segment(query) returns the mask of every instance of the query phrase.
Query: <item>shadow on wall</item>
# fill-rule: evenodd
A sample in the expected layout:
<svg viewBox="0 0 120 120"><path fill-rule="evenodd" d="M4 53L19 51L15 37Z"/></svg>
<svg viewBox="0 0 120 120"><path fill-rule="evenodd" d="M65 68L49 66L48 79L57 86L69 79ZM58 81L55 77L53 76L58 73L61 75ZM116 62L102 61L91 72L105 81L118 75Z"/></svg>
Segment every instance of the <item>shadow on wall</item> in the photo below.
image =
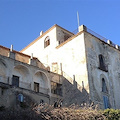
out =
<svg viewBox="0 0 120 120"><path fill-rule="evenodd" d="M80 88L77 87L78 85L76 81L72 82L74 83L72 84L66 79L64 79L63 82L63 105L68 106L72 104L79 105L86 103L89 104L89 95L85 88L83 87L85 86L78 87Z"/></svg>

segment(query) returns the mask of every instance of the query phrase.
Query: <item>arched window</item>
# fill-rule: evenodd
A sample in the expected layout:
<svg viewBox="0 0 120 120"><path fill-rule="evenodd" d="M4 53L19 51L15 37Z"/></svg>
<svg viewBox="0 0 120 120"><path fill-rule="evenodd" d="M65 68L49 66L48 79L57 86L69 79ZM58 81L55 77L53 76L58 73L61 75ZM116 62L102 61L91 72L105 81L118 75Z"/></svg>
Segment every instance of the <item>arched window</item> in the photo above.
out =
<svg viewBox="0 0 120 120"><path fill-rule="evenodd" d="M50 45L50 38L51 37L47 36L44 41L44 48L45 48Z"/></svg>
<svg viewBox="0 0 120 120"><path fill-rule="evenodd" d="M108 92L106 83L104 78L102 78L102 92L107 93Z"/></svg>

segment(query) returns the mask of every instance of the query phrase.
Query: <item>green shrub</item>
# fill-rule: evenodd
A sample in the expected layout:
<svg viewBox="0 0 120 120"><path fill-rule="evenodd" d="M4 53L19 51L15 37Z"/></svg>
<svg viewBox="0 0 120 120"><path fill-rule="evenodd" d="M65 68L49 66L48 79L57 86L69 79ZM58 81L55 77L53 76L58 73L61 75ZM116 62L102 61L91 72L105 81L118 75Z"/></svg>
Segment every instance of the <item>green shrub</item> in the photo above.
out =
<svg viewBox="0 0 120 120"><path fill-rule="evenodd" d="M119 120L120 118L120 110L116 109L108 109L104 110L103 116L104 115L105 115L107 120Z"/></svg>

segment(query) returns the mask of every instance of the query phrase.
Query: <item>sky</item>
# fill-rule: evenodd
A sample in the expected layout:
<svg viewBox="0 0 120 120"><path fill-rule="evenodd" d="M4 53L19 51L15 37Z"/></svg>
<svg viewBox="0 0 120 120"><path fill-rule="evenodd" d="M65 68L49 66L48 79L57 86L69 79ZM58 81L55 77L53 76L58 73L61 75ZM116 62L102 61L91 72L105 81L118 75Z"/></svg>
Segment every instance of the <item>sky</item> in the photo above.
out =
<svg viewBox="0 0 120 120"><path fill-rule="evenodd" d="M0 0L0 45L10 48L11 44L13 45L13 49L19 51L21 50L31 42L36 39L39 35L41 30L45 31L47 30L55 24L57 24L62 27L72 32L77 29L78 25L77 18L77 10L79 14L79 17L80 25L84 24L86 27L90 29L104 37L112 41L116 44L120 45L120 37L119 39L120 33L120 0Z"/></svg>

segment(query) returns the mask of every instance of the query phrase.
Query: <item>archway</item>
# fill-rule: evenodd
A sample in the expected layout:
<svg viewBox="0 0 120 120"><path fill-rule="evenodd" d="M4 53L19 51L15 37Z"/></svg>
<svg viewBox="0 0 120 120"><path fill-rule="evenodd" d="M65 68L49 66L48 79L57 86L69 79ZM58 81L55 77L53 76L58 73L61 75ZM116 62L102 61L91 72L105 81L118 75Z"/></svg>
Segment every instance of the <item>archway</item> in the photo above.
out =
<svg viewBox="0 0 120 120"><path fill-rule="evenodd" d="M35 74L33 80L34 78L34 89L37 93L38 92L48 93L49 85L49 83L47 77L44 72L40 71L37 71Z"/></svg>
<svg viewBox="0 0 120 120"><path fill-rule="evenodd" d="M7 83L8 81L7 82L8 79L6 75L7 75L7 66L5 61L1 59L0 60L0 82L2 82Z"/></svg>
<svg viewBox="0 0 120 120"><path fill-rule="evenodd" d="M29 71L27 67L23 65L18 65L14 67L12 81L12 85L19 87L30 89L31 88L31 84Z"/></svg>

